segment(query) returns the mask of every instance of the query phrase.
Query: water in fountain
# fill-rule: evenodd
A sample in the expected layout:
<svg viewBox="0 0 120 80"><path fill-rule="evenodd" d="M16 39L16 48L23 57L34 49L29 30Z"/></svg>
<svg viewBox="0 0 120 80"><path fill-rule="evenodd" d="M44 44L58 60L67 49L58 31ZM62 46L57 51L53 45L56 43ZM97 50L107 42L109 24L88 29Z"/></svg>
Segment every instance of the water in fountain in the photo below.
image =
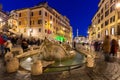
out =
<svg viewBox="0 0 120 80"><path fill-rule="evenodd" d="M64 66L69 65L73 64L71 65L77 64L81 62L78 60L78 63L77 63L75 57L76 59L76 52L71 48L67 45L64 44L62 47L60 44L53 42L48 41L50 40L46 40L41 44L40 49L39 49L37 54L33 55L32 55L31 59L32 58L31 62L28 63L32 63L33 59L33 57L37 59L41 59L42 57L42 60L53 61L57 61L51 66ZM26 59L22 58L24 59L21 59L20 64L21 62L21 64L26 62ZM27 69L24 65L20 65L24 68ZM30 64L29 67L31 68ZM78 52L77 55L78 57Z"/></svg>
<svg viewBox="0 0 120 80"><path fill-rule="evenodd" d="M60 57L60 62L59 66L63 66L63 64L61 64L61 54Z"/></svg>

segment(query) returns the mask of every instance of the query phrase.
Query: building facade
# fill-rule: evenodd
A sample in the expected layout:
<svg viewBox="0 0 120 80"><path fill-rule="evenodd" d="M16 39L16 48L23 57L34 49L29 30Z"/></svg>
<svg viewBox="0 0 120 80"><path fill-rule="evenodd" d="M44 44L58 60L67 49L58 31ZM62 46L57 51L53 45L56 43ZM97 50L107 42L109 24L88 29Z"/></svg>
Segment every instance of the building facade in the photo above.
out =
<svg viewBox="0 0 120 80"><path fill-rule="evenodd" d="M74 41L77 43L88 43L88 38L84 36L78 36L74 38Z"/></svg>
<svg viewBox="0 0 120 80"><path fill-rule="evenodd" d="M15 11L10 15L13 15L14 12L14 14L14 18L15 16L18 23L17 27L17 31L20 33L23 33L23 35L35 37L39 37L40 39L44 39L46 37L50 39L54 39L60 41L66 41L71 42L72 40L72 27L70 25L69 19L65 16L62 15L54 9L50 7L47 3L48 2L43 2L45 3L40 3L39 5L29 8L20 9L18 10L13 10Z"/></svg>
<svg viewBox="0 0 120 80"><path fill-rule="evenodd" d="M7 23L8 18L8 14L2 10L2 5L0 3L0 29L3 29L8 26L6 25Z"/></svg>
<svg viewBox="0 0 120 80"><path fill-rule="evenodd" d="M118 41L120 45L120 0L100 0L99 4L98 5L98 10L94 16L92 20L92 22L88 29L89 41L93 41L98 40L102 41L104 39L105 35L110 35L111 39L113 39L113 38L118 40Z"/></svg>

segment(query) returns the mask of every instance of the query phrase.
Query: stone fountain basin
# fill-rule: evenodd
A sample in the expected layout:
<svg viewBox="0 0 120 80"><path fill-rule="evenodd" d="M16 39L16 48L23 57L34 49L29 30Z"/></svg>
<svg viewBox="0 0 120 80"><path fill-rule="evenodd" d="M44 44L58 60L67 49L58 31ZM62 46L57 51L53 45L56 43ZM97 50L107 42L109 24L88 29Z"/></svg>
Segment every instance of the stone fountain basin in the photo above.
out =
<svg viewBox="0 0 120 80"><path fill-rule="evenodd" d="M24 69L30 71L31 71L31 67L34 62L32 58L30 57L26 58L25 58L20 61L20 66ZM50 65L55 63L55 61L46 61L42 60L41 62L42 62L43 67L46 67Z"/></svg>
<svg viewBox="0 0 120 80"><path fill-rule="evenodd" d="M67 60L61 60L61 59L58 61L42 61L44 60L41 61L44 68L48 68L44 71L47 72L58 71L64 68L65 70L64 66L68 66L77 65L78 66L84 63L84 57L85 59L84 55L80 54L81 53L76 53L76 55L74 57L66 59ZM33 63L35 60L33 57L29 57L27 58L22 58L20 61L20 66L24 69L30 71L31 71L31 67ZM51 67L57 67L62 66L64 67L62 68L60 69L59 68L55 69L57 68L52 68L52 69L47 66L51 65Z"/></svg>

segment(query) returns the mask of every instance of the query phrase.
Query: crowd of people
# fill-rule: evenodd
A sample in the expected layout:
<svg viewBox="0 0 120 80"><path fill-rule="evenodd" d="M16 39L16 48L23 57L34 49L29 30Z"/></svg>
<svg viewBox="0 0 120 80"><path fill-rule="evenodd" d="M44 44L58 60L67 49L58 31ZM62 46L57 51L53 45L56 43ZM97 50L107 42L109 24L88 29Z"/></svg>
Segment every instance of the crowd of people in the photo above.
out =
<svg viewBox="0 0 120 80"><path fill-rule="evenodd" d="M118 41L115 39L111 39L110 36L107 35L107 37L106 35L103 41L104 42L97 42L97 40L94 44L94 50L97 51L103 51L104 57L105 57L105 61L109 61L110 57L113 56L111 57L116 57L117 55L117 54L119 47Z"/></svg>
<svg viewBox="0 0 120 80"><path fill-rule="evenodd" d="M23 51L29 47L30 46L34 45L38 45L39 46L43 40L41 40L38 38L39 39L35 38L30 37L32 38L24 38L20 36L18 36L9 32L0 32L0 55L3 56L8 52L10 52L12 48L16 46L17 45L22 46L20 47L24 50Z"/></svg>
<svg viewBox="0 0 120 80"><path fill-rule="evenodd" d="M110 36L106 36L103 42L103 52L105 56L105 61L109 61L111 55L112 56L114 57L118 55L117 54L119 47L117 40L113 39L111 41Z"/></svg>
<svg viewBox="0 0 120 80"><path fill-rule="evenodd" d="M3 57L6 53L11 51L12 47L15 47L16 45L20 45L23 50L23 53L29 46L36 45L38 46L44 41L38 38L31 38L33 37L29 38L23 38L23 36L17 36L8 32L0 32L0 52ZM117 50L118 52L119 46L117 40L113 39L111 40L110 36L106 36L103 41L103 42L98 41L94 42L93 47L94 45L94 50L97 51L103 51L103 52L105 56L105 60L107 61L110 55L111 56L116 56L117 54ZM75 48L76 45L74 43L73 47Z"/></svg>

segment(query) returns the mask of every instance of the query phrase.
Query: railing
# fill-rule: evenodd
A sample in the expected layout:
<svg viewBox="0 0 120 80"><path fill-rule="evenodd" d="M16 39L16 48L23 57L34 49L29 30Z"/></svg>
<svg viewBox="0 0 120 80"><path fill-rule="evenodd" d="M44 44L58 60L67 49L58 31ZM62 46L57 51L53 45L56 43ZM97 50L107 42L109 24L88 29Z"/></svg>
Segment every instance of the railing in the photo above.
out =
<svg viewBox="0 0 120 80"><path fill-rule="evenodd" d="M90 55L94 57L95 55L95 53L92 47L88 45L86 45L78 44L76 47L76 49L77 51L82 53L87 56L88 55Z"/></svg>
<svg viewBox="0 0 120 80"><path fill-rule="evenodd" d="M71 70L77 69L82 67L84 64L83 62L83 64L79 64L66 66L61 65L59 66L52 66L44 67L43 69L44 73L50 73L53 72L51 73L55 72L59 72L68 71L69 73L70 74L71 74ZM51 71L44 71L47 69L55 69Z"/></svg>

